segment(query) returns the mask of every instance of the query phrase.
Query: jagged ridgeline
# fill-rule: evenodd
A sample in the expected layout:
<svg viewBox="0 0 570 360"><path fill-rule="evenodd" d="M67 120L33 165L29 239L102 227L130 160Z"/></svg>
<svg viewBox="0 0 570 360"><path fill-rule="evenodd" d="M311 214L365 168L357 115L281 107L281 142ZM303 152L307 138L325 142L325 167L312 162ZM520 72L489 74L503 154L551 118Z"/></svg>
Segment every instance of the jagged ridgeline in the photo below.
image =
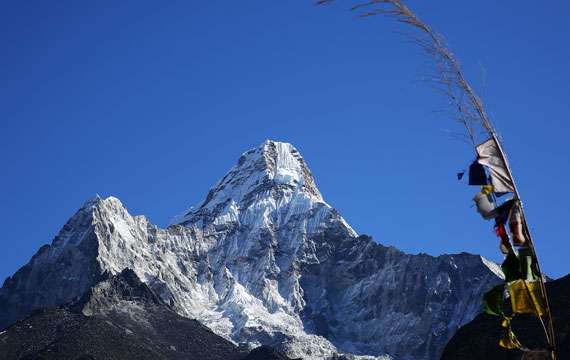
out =
<svg viewBox="0 0 570 360"><path fill-rule="evenodd" d="M368 236L357 234L334 208L325 202L303 157L291 144L267 140L258 147L243 154L235 165L210 191L204 201L183 214L165 229L153 225L143 216L132 216L118 199L97 197L87 202L66 224L50 245L43 246L27 264L5 282L0 292L0 328L5 328L26 317L35 310L65 304L93 290L104 276L119 274L128 268L178 315L197 320L219 335L236 343L248 343L252 346L273 345L291 357L322 359L341 353L400 359L438 359L446 343L458 328L471 320L481 311L481 296L501 279L497 266L478 256L465 253L435 257L423 254L410 255L378 243Z"/></svg>
<svg viewBox="0 0 570 360"><path fill-rule="evenodd" d="M55 360L74 359L106 359L127 359L154 360L159 359L212 360L242 360L248 353L243 353L231 342L216 335L197 321L180 316L160 301L145 284L141 282L132 270L126 269L117 275L103 274L100 282L94 286L79 299L56 309L45 309L36 311L32 315L10 327L0 338L0 357L4 360L29 359Z"/></svg>

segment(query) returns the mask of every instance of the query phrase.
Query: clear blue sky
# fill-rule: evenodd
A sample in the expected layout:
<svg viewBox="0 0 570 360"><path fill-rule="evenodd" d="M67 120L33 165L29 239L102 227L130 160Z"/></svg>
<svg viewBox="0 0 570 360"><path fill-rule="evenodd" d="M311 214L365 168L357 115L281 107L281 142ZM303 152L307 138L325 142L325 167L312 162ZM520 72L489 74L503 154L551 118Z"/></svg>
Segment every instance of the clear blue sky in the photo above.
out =
<svg viewBox="0 0 570 360"><path fill-rule="evenodd" d="M357 231L408 252L436 254L466 251L501 260L491 222L484 222L470 205L476 189L457 182L454 174L473 160L473 150L449 134L459 129L443 110L445 101L428 86L416 81L431 68L419 50L393 31L402 29L387 18L358 19L347 10L351 3L340 0L330 7L316 7L312 1L143 1L127 1L4 1L0 10L0 219L1 230L0 275L2 279L24 265L42 244L49 243L79 206L95 194L118 196L133 214L144 214L163 227L176 214L203 199L210 187L234 164L241 153L269 138L293 143L305 157L327 202L337 208ZM555 278L570 272L568 230L570 210L568 133L570 129L570 90L568 26L569 1L409 1L409 5L445 37L465 68L466 75L480 92L496 125L504 138L526 206L544 269ZM486 86L482 82L481 67L486 68Z"/></svg>

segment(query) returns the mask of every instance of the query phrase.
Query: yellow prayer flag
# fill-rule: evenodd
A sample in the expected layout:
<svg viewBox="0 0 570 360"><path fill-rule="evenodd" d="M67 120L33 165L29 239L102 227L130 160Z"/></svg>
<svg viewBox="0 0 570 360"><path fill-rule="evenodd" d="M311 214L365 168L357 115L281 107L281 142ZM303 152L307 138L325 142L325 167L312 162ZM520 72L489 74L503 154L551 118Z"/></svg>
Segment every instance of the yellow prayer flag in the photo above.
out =
<svg viewBox="0 0 570 360"><path fill-rule="evenodd" d="M499 340L499 345L504 348L509 349L518 349L522 348L522 344L521 344L512 330L511 325L511 317L504 317L502 322L502 326L505 330L505 334L503 338Z"/></svg>
<svg viewBox="0 0 570 360"><path fill-rule="evenodd" d="M544 300L541 294L540 285L539 281L533 281L518 280L507 283L507 285L510 297L513 313L526 314L531 314L539 316L542 316L545 312Z"/></svg>

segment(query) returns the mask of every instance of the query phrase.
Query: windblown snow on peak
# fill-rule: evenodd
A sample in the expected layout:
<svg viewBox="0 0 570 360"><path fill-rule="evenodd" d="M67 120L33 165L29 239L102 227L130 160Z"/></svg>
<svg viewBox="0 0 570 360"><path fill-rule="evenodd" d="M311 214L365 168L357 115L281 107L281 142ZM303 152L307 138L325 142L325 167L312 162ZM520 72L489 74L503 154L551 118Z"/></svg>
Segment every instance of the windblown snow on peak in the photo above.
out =
<svg viewBox="0 0 570 360"><path fill-rule="evenodd" d="M309 200L320 203L324 203L323 198L316 185L310 170L304 159L296 148L288 143L267 140L261 145L242 154L237 163L209 192L205 200L198 205L193 207L184 215L175 219L172 223L183 223L188 222L198 213L211 213L225 207L246 208L268 194L285 193L290 194L299 193Z"/></svg>
<svg viewBox="0 0 570 360"><path fill-rule="evenodd" d="M292 225L291 219L303 219L299 224L301 232L307 234L315 233L323 219L333 214L336 220L342 223L351 236L358 235L333 208L325 202L304 159L296 148L288 143L267 140L261 145L242 154L237 163L209 192L205 200L197 206L193 207L182 216L176 217L172 223L199 227L215 226L219 229L240 226L248 226L253 233L287 224Z"/></svg>

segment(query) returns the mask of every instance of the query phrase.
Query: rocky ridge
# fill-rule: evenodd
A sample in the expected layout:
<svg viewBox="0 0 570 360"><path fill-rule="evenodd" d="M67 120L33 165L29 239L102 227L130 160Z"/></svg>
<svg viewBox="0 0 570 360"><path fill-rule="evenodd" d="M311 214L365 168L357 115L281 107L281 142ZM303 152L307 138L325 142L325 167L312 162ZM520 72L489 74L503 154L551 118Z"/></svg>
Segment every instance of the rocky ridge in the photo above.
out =
<svg viewBox="0 0 570 360"><path fill-rule="evenodd" d="M520 360L524 354L521 350L505 350L498 345L498 341L503 335L501 324L502 318L485 314L480 314L472 321L461 327L454 335L446 346L441 359L446 360L452 360L456 359L469 360L483 359L490 360ZM557 359L570 359L570 274L559 279L547 282L546 286L549 297L549 301L554 319L555 330L557 337ZM545 336L540 323L537 318L530 315L517 315L512 322L513 330L524 347L533 350L538 351L546 349L546 343ZM533 358L529 353L527 359L551 359L547 356L535 354Z"/></svg>
<svg viewBox="0 0 570 360"><path fill-rule="evenodd" d="M108 273L102 274L102 280L81 297L70 303L58 308L37 310L29 317L16 323L0 334L0 358L7 360L34 359L75 360L79 359L104 360L154 359L175 360L240 360L248 356L247 352L241 351L232 343L215 334L197 321L180 316L163 303L130 269L126 269L114 276Z"/></svg>

